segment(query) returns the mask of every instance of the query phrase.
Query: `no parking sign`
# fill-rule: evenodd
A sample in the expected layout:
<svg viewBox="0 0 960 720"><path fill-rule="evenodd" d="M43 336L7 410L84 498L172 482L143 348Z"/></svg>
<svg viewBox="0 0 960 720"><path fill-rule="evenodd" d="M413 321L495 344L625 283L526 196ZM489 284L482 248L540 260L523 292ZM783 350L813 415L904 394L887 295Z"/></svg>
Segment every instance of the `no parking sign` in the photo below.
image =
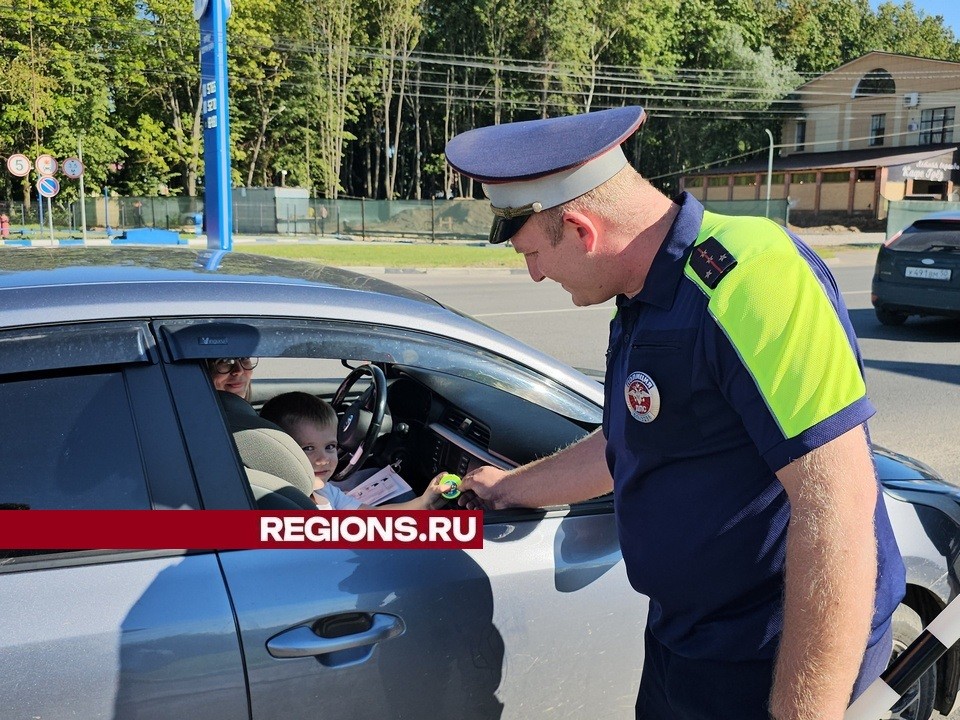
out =
<svg viewBox="0 0 960 720"><path fill-rule="evenodd" d="M36 184L37 190L40 195L44 197L51 198L55 196L60 190L60 186L59 181L54 177L46 176L39 179Z"/></svg>

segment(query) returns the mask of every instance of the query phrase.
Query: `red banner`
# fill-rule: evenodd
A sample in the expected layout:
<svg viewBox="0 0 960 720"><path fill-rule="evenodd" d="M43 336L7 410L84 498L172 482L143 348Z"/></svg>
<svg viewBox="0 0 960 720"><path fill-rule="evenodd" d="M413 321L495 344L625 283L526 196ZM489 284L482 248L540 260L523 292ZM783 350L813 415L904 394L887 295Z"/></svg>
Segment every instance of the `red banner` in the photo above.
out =
<svg viewBox="0 0 960 720"><path fill-rule="evenodd" d="M340 548L480 549L483 541L481 511L365 511L269 512L245 510L234 511L180 510L176 511L126 510L100 511L9 510L0 512L0 548L42 550L108 549L127 550L176 549Z"/></svg>

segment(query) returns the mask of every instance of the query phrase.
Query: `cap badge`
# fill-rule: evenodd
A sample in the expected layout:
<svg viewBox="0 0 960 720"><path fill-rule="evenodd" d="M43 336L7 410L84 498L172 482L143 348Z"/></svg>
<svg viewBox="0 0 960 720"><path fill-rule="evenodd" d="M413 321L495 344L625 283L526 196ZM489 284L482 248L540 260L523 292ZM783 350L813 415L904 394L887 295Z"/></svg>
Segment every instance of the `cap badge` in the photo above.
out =
<svg viewBox="0 0 960 720"><path fill-rule="evenodd" d="M626 406L634 419L643 423L650 423L658 416L660 407L660 394L655 382L648 374L639 371L630 374L626 380L624 389Z"/></svg>

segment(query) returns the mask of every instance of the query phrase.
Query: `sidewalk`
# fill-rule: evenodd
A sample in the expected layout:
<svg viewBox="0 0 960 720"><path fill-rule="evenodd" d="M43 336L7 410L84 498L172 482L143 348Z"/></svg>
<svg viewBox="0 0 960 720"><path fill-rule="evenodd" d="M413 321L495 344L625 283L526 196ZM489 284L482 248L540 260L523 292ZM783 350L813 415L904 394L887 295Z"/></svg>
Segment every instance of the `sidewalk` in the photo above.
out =
<svg viewBox="0 0 960 720"><path fill-rule="evenodd" d="M877 247L882 244L886 238L885 233L881 232L868 233L851 231L839 233L822 233L806 232L801 229L795 231L810 247L843 245L852 246L862 246Z"/></svg>

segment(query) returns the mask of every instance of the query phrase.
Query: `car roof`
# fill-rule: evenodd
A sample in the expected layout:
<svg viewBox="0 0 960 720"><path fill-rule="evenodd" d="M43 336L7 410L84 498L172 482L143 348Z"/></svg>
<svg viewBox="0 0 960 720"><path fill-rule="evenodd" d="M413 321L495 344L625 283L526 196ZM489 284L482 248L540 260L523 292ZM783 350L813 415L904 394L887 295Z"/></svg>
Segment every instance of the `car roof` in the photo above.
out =
<svg viewBox="0 0 960 720"><path fill-rule="evenodd" d="M553 376L567 375L567 383L588 397L596 395L596 383L582 376L571 377L570 369L557 360L424 295L363 274L319 264L230 251L168 247L95 246L70 248L48 247L11 248L0 252L0 329L124 319L248 317L317 318L408 328L464 341L508 357Z"/></svg>
<svg viewBox="0 0 960 720"><path fill-rule="evenodd" d="M0 328L42 322L98 320L119 318L193 315L238 315L247 306L253 314L309 315L319 307L359 308L377 302L388 315L390 308L417 305L431 310L443 307L425 295L367 276L333 267L254 254L184 248L122 247L42 248L15 248L0 254L0 304L5 310L0 316ZM190 300L190 312L185 311L182 300ZM272 306L285 305L286 312Z"/></svg>
<svg viewBox="0 0 960 720"><path fill-rule="evenodd" d="M935 221L939 220L955 222L960 222L960 211L950 210L945 210L943 211L933 212L915 220L913 224L929 221Z"/></svg>
<svg viewBox="0 0 960 720"><path fill-rule="evenodd" d="M165 283L179 281L243 282L252 279L260 283L267 279L290 284L305 283L347 289L374 289L385 294L428 302L436 302L422 294L346 270L310 262L289 260L263 255L219 250L160 247L101 247L93 246L69 248L35 246L28 248L17 248L0 254L0 289L83 284L97 284L135 281L139 283Z"/></svg>

